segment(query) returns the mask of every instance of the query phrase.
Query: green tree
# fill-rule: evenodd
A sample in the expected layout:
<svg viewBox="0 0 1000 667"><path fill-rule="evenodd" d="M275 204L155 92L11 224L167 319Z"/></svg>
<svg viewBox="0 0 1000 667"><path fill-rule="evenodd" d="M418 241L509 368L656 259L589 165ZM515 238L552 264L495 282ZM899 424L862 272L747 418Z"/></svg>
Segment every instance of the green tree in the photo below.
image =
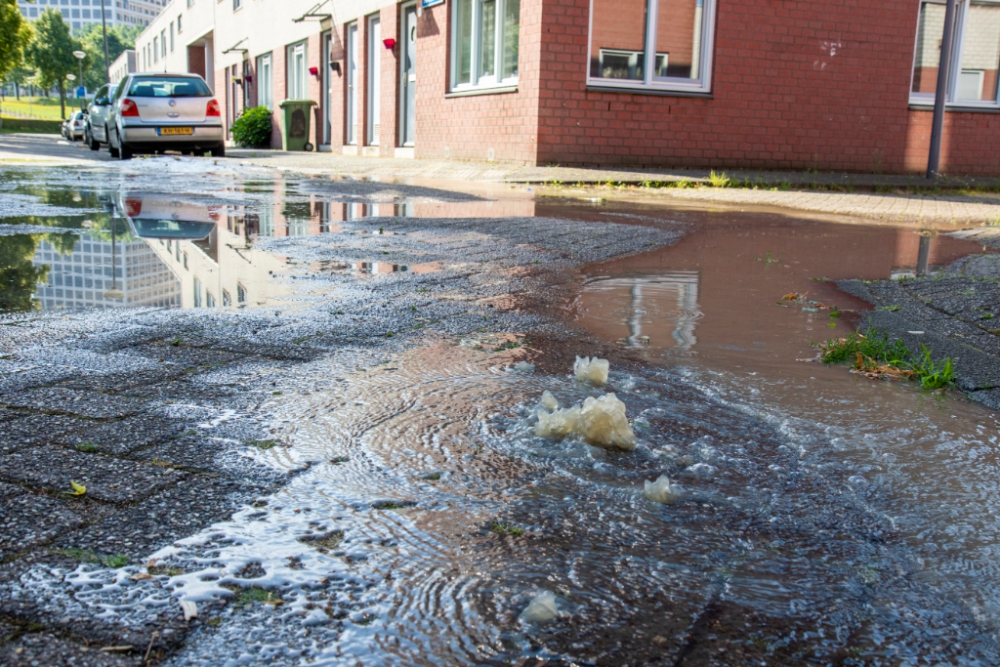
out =
<svg viewBox="0 0 1000 667"><path fill-rule="evenodd" d="M49 269L49 265L35 266L33 260L41 235L16 234L8 236L0 237L0 312L37 310L38 304L32 298L37 284L47 282Z"/></svg>
<svg viewBox="0 0 1000 667"><path fill-rule="evenodd" d="M0 81L5 81L15 68L19 67L23 61L23 51L31 37L31 29L29 24L22 19L16 0L0 0Z"/></svg>
<svg viewBox="0 0 1000 667"><path fill-rule="evenodd" d="M39 83L44 88L57 87L60 92L61 116L66 118L66 75L76 72L79 65L72 51L81 50L81 44L71 36L69 28L64 21L60 12L49 8L42 13L34 25L34 36L27 48L25 54L35 67ZM87 59L84 59L84 67L88 66Z"/></svg>
<svg viewBox="0 0 1000 667"><path fill-rule="evenodd" d="M104 43L101 23L89 23L76 34L88 55L90 66L84 73L84 84L91 90L95 90L106 82L106 72L104 60ZM127 49L134 49L136 36L141 32L140 26L130 26L118 25L107 28L109 65Z"/></svg>

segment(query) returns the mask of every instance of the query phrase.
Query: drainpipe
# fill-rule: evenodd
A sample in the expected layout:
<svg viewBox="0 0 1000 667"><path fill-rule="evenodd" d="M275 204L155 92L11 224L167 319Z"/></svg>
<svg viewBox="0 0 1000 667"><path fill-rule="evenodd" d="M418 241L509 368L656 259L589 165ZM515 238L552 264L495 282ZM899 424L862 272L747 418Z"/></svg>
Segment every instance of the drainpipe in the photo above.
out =
<svg viewBox="0 0 1000 667"><path fill-rule="evenodd" d="M952 50L952 44L954 33L954 20L956 12L956 0L947 0L944 31L939 62L939 69L932 126L927 173L927 179L935 179L939 174L941 145L947 93L949 88Z"/></svg>

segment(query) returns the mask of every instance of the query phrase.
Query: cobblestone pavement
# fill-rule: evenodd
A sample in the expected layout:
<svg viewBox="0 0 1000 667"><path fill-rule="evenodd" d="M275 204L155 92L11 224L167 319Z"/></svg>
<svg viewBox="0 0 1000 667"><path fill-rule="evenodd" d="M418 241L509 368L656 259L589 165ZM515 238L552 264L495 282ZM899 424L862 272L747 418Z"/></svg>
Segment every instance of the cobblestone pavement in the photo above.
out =
<svg viewBox="0 0 1000 667"><path fill-rule="evenodd" d="M678 200L745 206L781 207L813 213L855 217L875 221L938 224L975 225L1000 220L1000 199L993 191L1000 187L1000 178L942 178L930 188L926 179L917 175L892 175L726 170L726 175L735 182L752 183L756 187L732 187L648 188L643 193L667 203ZM647 183L660 184L687 181L693 185L708 184L709 170L584 168L554 166L527 167L467 162L395 158L369 158L321 153L291 153L265 150L229 149L227 160L306 174L336 174L360 179L391 180L431 180L496 183L509 183L560 194L613 198L621 194L619 188L598 185L611 183L640 187ZM94 152L51 135L5 135L0 149L0 163L85 164L109 160L106 151Z"/></svg>

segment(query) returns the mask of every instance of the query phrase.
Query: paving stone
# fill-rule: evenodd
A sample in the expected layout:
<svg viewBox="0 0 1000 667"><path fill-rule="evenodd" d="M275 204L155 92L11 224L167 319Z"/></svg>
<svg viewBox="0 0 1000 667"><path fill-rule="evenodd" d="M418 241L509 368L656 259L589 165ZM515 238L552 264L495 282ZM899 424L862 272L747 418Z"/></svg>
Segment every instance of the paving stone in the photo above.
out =
<svg viewBox="0 0 1000 667"><path fill-rule="evenodd" d="M90 391L115 393L132 390L153 384L166 381L184 375L183 369L171 364L163 364L161 368L128 372L95 375L83 377L77 377L61 382L60 386L72 389Z"/></svg>
<svg viewBox="0 0 1000 667"><path fill-rule="evenodd" d="M96 646L92 648L46 632L22 634L12 641L0 647L0 664L9 667L35 667L63 665L77 667L130 667L141 665L146 646L134 646L129 652L103 652Z"/></svg>
<svg viewBox="0 0 1000 667"><path fill-rule="evenodd" d="M11 482L24 483L34 487L60 491L69 491L71 481L86 485L88 498L114 503L131 502L145 498L160 490L176 484L185 474L168 468L160 468L92 453L84 453L55 446L44 445L9 454L0 459L0 479Z"/></svg>
<svg viewBox="0 0 1000 667"><path fill-rule="evenodd" d="M89 443L96 447L98 452L116 455L122 455L153 444L166 441L180 434L184 428L184 424L174 420L165 419L151 415L143 415L118 421L102 423L89 423L80 429L53 440L59 444L76 447L85 443Z"/></svg>
<svg viewBox="0 0 1000 667"><path fill-rule="evenodd" d="M85 525L87 521L82 513L72 508L70 501L62 501L40 494L21 493L0 500L0 560L8 558L13 554L29 550Z"/></svg>
<svg viewBox="0 0 1000 667"><path fill-rule="evenodd" d="M25 488L19 485L0 482L0 500L6 499L26 492Z"/></svg>
<svg viewBox="0 0 1000 667"><path fill-rule="evenodd" d="M166 344L151 344L132 347L131 351L141 356L190 369L223 365L241 359L244 355L235 352L206 348Z"/></svg>
<svg viewBox="0 0 1000 667"><path fill-rule="evenodd" d="M7 393L0 396L0 403L10 407L17 407L60 414L73 414L91 418L104 419L120 418L141 412L145 407L145 402L135 398L107 395L98 393L78 391L60 387L33 388L22 392Z"/></svg>
<svg viewBox="0 0 1000 667"><path fill-rule="evenodd" d="M92 424L92 422L63 415L49 415L35 414L19 411L7 410L16 415L12 418L0 422L0 456L15 451L31 446L55 441Z"/></svg>
<svg viewBox="0 0 1000 667"><path fill-rule="evenodd" d="M270 491L269 487L251 484L244 480L190 475L174 487L90 526L67 535L53 544L53 548L83 548L108 553L125 554L137 562L177 540L194 534L213 523L227 519L238 509Z"/></svg>
<svg viewBox="0 0 1000 667"><path fill-rule="evenodd" d="M279 471L244 456L242 452L248 446L241 443L211 438L195 436L184 436L179 438L144 449L133 454L131 458L147 462L164 462L191 470L211 473L243 479L251 479L264 483L278 483L287 480L287 473Z"/></svg>

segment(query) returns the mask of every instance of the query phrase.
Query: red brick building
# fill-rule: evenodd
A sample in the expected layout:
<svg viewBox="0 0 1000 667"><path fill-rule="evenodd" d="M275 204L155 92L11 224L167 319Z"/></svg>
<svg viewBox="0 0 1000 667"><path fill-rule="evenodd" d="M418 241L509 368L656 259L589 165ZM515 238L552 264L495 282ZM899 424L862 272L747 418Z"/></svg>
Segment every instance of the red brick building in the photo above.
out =
<svg viewBox="0 0 1000 667"><path fill-rule="evenodd" d="M161 69L152 57L162 53L164 68L198 71L214 62L211 81L231 120L247 105L266 104L275 108L283 98L307 97L317 102L311 138L320 149L348 153L540 164L837 170L863 172L917 172L925 170L943 27L944 0L827 0L446 0L432 6L374 0L174 0L139 39L140 69ZM943 172L1000 175L1000 107L997 92L1000 63L1000 0L959 0L942 156ZM186 15L184 49L167 52L166 26ZM196 5L212 2L211 25L194 25L208 15ZM281 145L278 113L273 146Z"/></svg>

